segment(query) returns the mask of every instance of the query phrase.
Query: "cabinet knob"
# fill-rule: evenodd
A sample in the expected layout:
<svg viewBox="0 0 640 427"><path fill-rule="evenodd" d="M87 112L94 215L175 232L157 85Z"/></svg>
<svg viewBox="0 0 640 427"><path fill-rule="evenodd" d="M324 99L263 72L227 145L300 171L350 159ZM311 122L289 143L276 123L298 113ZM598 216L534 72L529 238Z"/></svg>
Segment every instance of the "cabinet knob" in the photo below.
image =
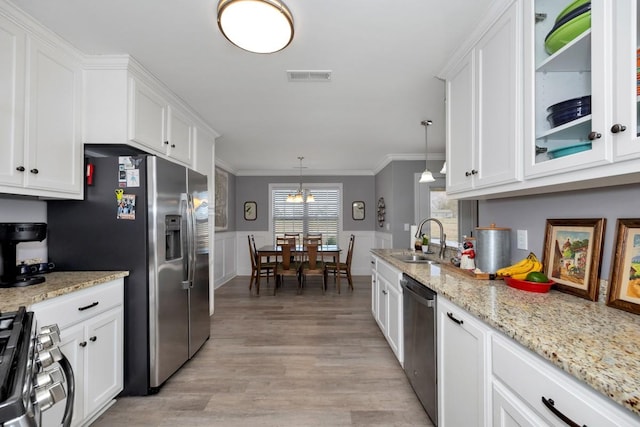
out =
<svg viewBox="0 0 640 427"><path fill-rule="evenodd" d="M36 168L34 168L29 171L34 174L38 174L39 172L40 171Z"/></svg>
<svg viewBox="0 0 640 427"><path fill-rule="evenodd" d="M88 339L92 342L95 342L97 340L97 336L93 336Z"/></svg>
<svg viewBox="0 0 640 427"><path fill-rule="evenodd" d="M388 291L387 293L387 290L382 290L382 293L385 295L387 295Z"/></svg>
<svg viewBox="0 0 640 427"><path fill-rule="evenodd" d="M175 148L175 144L171 144L171 148Z"/></svg>
<svg viewBox="0 0 640 427"><path fill-rule="evenodd" d="M592 132L589 133L588 138L588 139L592 141L596 139L600 139L602 135L600 133L592 131Z"/></svg>
<svg viewBox="0 0 640 427"><path fill-rule="evenodd" d="M615 134L616 133L623 132L626 130L626 126L619 124L614 124L611 128L611 132Z"/></svg>
<svg viewBox="0 0 640 427"><path fill-rule="evenodd" d="M467 177L471 176L471 172L467 171L465 173L466 178Z"/></svg>
<svg viewBox="0 0 640 427"><path fill-rule="evenodd" d="M85 341L82 342L81 343L80 341L79 346L84 348L85 346L86 348L87 342Z"/></svg>
<svg viewBox="0 0 640 427"><path fill-rule="evenodd" d="M169 141L164 141L164 144L167 145L169 144Z"/></svg>
<svg viewBox="0 0 640 427"><path fill-rule="evenodd" d="M478 171L474 169L472 169L471 174L474 175L478 174Z"/></svg>
<svg viewBox="0 0 640 427"><path fill-rule="evenodd" d="M20 166L15 169L18 171L23 172L25 171L25 167L24 166Z"/></svg>

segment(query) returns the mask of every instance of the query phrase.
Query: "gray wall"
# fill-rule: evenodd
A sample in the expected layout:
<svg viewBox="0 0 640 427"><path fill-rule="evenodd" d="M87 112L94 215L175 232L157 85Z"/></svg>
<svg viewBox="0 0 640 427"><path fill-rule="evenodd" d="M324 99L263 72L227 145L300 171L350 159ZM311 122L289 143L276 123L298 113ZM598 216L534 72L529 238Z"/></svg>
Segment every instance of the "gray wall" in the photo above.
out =
<svg viewBox="0 0 640 427"><path fill-rule="evenodd" d="M269 231L269 184L295 183L297 188L300 181L299 176L237 176L235 180L235 225L237 231ZM343 187L343 229L353 231L374 230L376 216L375 212L376 204L373 176L306 176L302 178L305 184L316 183L341 183ZM352 201L365 201L365 219L361 221L353 221L351 214L351 205ZM257 219L253 221L244 221L243 206L245 201L255 201L257 205Z"/></svg>
<svg viewBox="0 0 640 427"><path fill-rule="evenodd" d="M577 218L607 218L602 256L602 267L600 277L604 279L609 278L611 261L615 243L616 218L640 218L640 183L622 186L531 196L479 201L479 227L485 227L493 223L498 226L511 228L511 254L512 262L521 259L531 251L541 258L543 254L544 237L546 226L546 219L556 218L560 219ZM516 244L516 233L517 229L528 230L528 250L518 250Z"/></svg>
<svg viewBox="0 0 640 427"><path fill-rule="evenodd" d="M404 229L404 224L415 224L415 195L414 188L417 183L414 178L415 174L424 171L426 161L392 161L376 175L376 201L380 197L384 197L386 208L385 225L381 228L375 223L376 230L392 233L393 239L393 246L398 248L405 247L410 240L410 231ZM428 166L436 178L442 176L437 172L441 169L443 161L429 161Z"/></svg>

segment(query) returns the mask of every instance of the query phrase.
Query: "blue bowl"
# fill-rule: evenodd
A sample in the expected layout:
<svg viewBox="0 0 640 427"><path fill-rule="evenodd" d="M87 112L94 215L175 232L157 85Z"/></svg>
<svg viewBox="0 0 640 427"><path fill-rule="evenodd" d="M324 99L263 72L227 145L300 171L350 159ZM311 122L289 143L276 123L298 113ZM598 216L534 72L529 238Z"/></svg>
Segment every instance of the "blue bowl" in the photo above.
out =
<svg viewBox="0 0 640 427"><path fill-rule="evenodd" d="M591 105L591 95L575 98L560 102L552 105L547 108L547 112L554 113L568 110L568 109L580 106Z"/></svg>
<svg viewBox="0 0 640 427"><path fill-rule="evenodd" d="M591 113L590 105L586 105L584 106L578 106L552 113L547 116L547 120L548 120L552 128L559 126L577 119L582 117L587 116Z"/></svg>

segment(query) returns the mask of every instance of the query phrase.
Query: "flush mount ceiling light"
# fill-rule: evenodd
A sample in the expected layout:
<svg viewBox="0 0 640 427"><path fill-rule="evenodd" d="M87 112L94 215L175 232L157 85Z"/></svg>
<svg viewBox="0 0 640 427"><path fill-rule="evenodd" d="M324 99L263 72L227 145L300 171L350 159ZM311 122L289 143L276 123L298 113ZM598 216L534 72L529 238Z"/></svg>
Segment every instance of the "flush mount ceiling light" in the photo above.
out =
<svg viewBox="0 0 640 427"><path fill-rule="evenodd" d="M233 44L247 51L255 53L271 53L279 51L289 45L293 38L294 31L293 26L293 18L288 8L282 2L275 0L220 0L217 7L218 19L218 25L223 35Z"/></svg>
<svg viewBox="0 0 640 427"><path fill-rule="evenodd" d="M309 190L303 190L302 185L302 171L303 167L302 164L302 160L305 158L301 156L298 158L300 162L300 167L299 165L300 173L300 185L298 191L294 194L289 194L287 197L286 202L293 203L315 202L315 197L311 194ZM306 193L306 201L305 198L305 191Z"/></svg>
<svg viewBox="0 0 640 427"><path fill-rule="evenodd" d="M428 159L427 155L428 141L428 134L427 130L428 126L432 125L432 120L424 120L420 123L425 127L425 152L426 164L425 169L420 178L418 183L423 183L434 182L435 180L432 174L428 169Z"/></svg>

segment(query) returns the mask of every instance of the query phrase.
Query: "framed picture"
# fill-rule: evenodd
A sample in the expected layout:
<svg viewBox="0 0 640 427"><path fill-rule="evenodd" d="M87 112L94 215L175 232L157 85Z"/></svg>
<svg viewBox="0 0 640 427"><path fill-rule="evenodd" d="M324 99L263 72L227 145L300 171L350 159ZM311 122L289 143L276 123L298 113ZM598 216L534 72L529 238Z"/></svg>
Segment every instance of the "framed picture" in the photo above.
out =
<svg viewBox="0 0 640 427"><path fill-rule="evenodd" d="M352 204L352 219L355 220L364 220L365 216L365 205L364 201L354 201Z"/></svg>
<svg viewBox="0 0 640 427"><path fill-rule="evenodd" d="M215 170L215 211L214 222L215 230L218 231L227 230L228 226L228 211L227 207L228 201L228 173L225 171L216 167Z"/></svg>
<svg viewBox="0 0 640 427"><path fill-rule="evenodd" d="M616 227L616 237L615 250L612 257L607 305L637 314L640 314L640 219L618 219Z"/></svg>
<svg viewBox="0 0 640 427"><path fill-rule="evenodd" d="M254 201L246 201L244 204L244 219L248 221L252 221L256 220L257 216L257 203Z"/></svg>
<svg viewBox="0 0 640 427"><path fill-rule="evenodd" d="M606 219L602 218L596 219L547 219L544 244L543 271L547 276L556 283L556 288L561 291L594 301L598 299L599 277L604 230Z"/></svg>

